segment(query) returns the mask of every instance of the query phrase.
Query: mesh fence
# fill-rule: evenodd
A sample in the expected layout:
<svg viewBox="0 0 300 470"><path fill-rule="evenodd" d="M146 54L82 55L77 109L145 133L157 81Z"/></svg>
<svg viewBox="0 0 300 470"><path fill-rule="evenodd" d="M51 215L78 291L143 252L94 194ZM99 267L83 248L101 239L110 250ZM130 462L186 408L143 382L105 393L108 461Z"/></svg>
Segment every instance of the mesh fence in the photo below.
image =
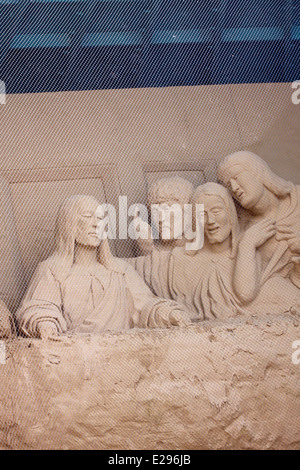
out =
<svg viewBox="0 0 300 470"><path fill-rule="evenodd" d="M299 305L299 128L298 85L289 83L299 78L299 1L24 1L0 1L0 97L1 151L0 218L1 281L0 404L0 449L111 449L294 448L299 446L298 418L299 400L297 345ZM153 229L159 238L134 240L127 232L148 232L151 221L151 204L161 204L166 212L174 203L180 207L204 203L204 247L187 251L188 234L182 223L177 239L161 237L164 215ZM248 251L238 267L238 241L262 218L275 218L248 237ZM248 165L243 158L220 173L225 156L246 149L262 156L260 160L248 153ZM114 235L107 243L98 239L99 225L107 224ZM135 204L143 205L142 220L134 222ZM106 203L112 210L109 218L100 209ZM235 291L234 282L243 289L244 296ZM168 213L170 226L176 216Z"/></svg>

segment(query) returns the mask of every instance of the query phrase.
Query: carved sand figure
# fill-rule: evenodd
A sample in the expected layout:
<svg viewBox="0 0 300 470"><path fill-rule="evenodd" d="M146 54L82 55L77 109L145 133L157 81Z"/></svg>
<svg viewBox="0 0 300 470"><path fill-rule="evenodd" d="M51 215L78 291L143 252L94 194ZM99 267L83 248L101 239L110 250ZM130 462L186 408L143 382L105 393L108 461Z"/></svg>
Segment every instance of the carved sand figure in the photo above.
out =
<svg viewBox="0 0 300 470"><path fill-rule="evenodd" d="M156 229L160 238L154 240L151 235L151 228L147 223L140 220L138 222L141 226L143 233L149 235L147 239L139 238L138 243L142 256L128 260L134 267L138 273L144 280L153 293L159 297L171 299L168 283L168 269L170 254L174 247L184 245L186 241L183 232L183 226L182 215L185 204L189 204L194 190L192 183L185 179L180 177L171 177L169 178L164 178L154 183L150 188L148 194L148 207L150 211L152 205L160 205L161 212L158 225ZM178 213L171 211L172 206L179 209ZM179 223L175 221L176 216L180 218ZM169 238L164 238L165 233L169 234Z"/></svg>
<svg viewBox="0 0 300 470"><path fill-rule="evenodd" d="M202 320L213 319L224 319L240 315L255 313L282 313L296 304L298 290L287 280L277 277L274 284L261 283L260 260L257 248L274 234L268 223L259 232L251 234L240 244L240 229L236 209L229 191L223 186L213 183L208 183L196 189L193 199L193 204L204 204L204 226L205 240L204 247L197 251L186 251L184 247L174 248L170 259L169 274L169 285L172 298L183 304ZM273 288L277 288L277 295L274 295ZM280 288L284 291L282 295Z"/></svg>
<svg viewBox="0 0 300 470"><path fill-rule="evenodd" d="M233 201L227 189L214 183L208 183L197 188L192 199L193 207L197 204L204 204L205 209L204 224L205 241L203 249L196 251L188 251L183 247L175 248L171 254L169 269L169 285L172 298L184 304L201 319L226 318L235 316L244 313L241 305L234 293L232 283L234 268L234 261L237 251L239 236L239 226L236 212Z"/></svg>
<svg viewBox="0 0 300 470"><path fill-rule="evenodd" d="M250 228L254 231L259 231L269 222L269 229L274 231L273 236L265 243L259 247L262 263L263 276L262 283L276 275L288 278L300 289L300 187L286 181L273 173L267 164L258 156L250 152L244 151L227 156L219 168L218 177L228 187L239 204L246 210L241 219L242 230L246 231Z"/></svg>
<svg viewBox="0 0 300 470"><path fill-rule="evenodd" d="M128 329L135 326L146 327L165 327L173 325L186 325L189 321L185 312L176 302L159 299L153 295L132 267L127 263L112 257L107 240L101 240L101 218L97 212L99 204L94 198L86 196L74 196L64 201L59 210L56 227L56 249L53 255L38 266L21 306L17 313L19 331L25 336L47 338L68 332L101 333L108 330L119 331Z"/></svg>

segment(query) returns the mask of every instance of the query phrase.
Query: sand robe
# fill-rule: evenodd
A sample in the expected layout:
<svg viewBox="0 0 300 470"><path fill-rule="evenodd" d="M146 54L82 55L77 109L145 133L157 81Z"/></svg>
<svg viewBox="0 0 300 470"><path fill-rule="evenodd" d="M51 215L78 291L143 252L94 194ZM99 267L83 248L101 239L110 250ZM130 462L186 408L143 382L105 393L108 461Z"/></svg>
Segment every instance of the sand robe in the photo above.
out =
<svg viewBox="0 0 300 470"><path fill-rule="evenodd" d="M154 295L167 299L171 299L171 295L168 282L169 274L169 262L171 251L169 250L160 250L154 247L152 252L147 255L129 259L127 260L134 268L150 289Z"/></svg>
<svg viewBox="0 0 300 470"><path fill-rule="evenodd" d="M293 255L286 241L277 241L274 236L262 246L258 250L261 256L263 265L263 274L261 280L261 285L263 285L273 277L278 275L290 279L300 290L300 267L296 269L294 265L291 261ZM286 201L282 202L276 218L277 226L284 225L288 226L297 233L300 234L300 187L293 186L290 195L286 197ZM245 230L253 224L249 216L245 216L241 221L242 230Z"/></svg>
<svg viewBox="0 0 300 470"><path fill-rule="evenodd" d="M235 267L235 260L231 259L228 253L214 254L210 253L208 249L203 249L193 256L187 254L184 248L176 248L171 255L169 268L170 276L170 290L173 299L183 304L196 315L199 320L218 319L225 319L235 317L239 315L261 314L276 314L283 313L293 307L299 307L299 290L290 281L279 276L275 276L262 285L259 292L254 300L246 305L241 303L235 293L232 284L233 274Z"/></svg>
<svg viewBox="0 0 300 470"><path fill-rule="evenodd" d="M178 305L174 302L169 302L156 298L150 291L132 267L126 262L119 260L114 260L112 269L108 270L101 264L90 267L83 273L75 263L68 269L57 268L57 264L50 258L39 265L20 308L17 313L17 318L20 332L31 337L37 336L39 322L48 320L54 322L59 332L101 333L108 330L115 331L126 330L134 326L146 327L150 316L155 317L155 313L164 305L169 313L171 309L178 310Z"/></svg>
<svg viewBox="0 0 300 470"><path fill-rule="evenodd" d="M173 299L184 304L190 310L202 320L231 318L245 312L235 296L232 287L232 278L234 266L233 261L229 258L228 253L216 254L212 255L205 249L201 250L195 255L188 255L183 246L173 250L170 260L170 265L169 269L170 275L169 282L171 294Z"/></svg>

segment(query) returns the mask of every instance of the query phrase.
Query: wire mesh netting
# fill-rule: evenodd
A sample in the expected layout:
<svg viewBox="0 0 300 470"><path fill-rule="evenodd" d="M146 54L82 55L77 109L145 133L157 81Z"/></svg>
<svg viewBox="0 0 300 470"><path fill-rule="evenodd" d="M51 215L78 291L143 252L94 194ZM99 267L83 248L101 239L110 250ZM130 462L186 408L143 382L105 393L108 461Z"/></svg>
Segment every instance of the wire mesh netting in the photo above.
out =
<svg viewBox="0 0 300 470"><path fill-rule="evenodd" d="M291 358L297 334L299 309L299 110L298 103L300 2L295 0L148 0L34 1L0 0L0 105L1 144L0 227L1 330L0 353L0 449L131 449L268 448L299 447L298 422L299 397L298 370ZM254 207L277 219L252 232L242 271L237 264L238 242L245 230L260 218ZM248 153L249 165L239 153L239 174L219 171L225 156L246 149L259 154L262 160ZM188 250L190 232L195 233L195 204L204 204L201 245ZM240 298L232 284L235 271L241 274L236 283L244 289ZM148 234L150 223L154 239L133 239L143 231ZM270 234L264 252L258 243L265 231ZM99 231L110 228L109 242L99 240ZM190 219L185 225L184 206L191 205ZM162 206L157 223L151 204ZM278 420L272 418L275 408L280 410ZM162 234L164 223L169 231L165 239Z"/></svg>

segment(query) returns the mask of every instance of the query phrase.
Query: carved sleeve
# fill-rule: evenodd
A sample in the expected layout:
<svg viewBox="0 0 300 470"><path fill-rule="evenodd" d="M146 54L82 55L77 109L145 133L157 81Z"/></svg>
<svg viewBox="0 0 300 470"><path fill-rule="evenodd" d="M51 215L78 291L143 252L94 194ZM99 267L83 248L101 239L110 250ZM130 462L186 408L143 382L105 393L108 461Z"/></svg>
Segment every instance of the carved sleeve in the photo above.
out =
<svg viewBox="0 0 300 470"><path fill-rule="evenodd" d="M182 318L182 321L187 324L190 322L190 317L183 306L174 301L155 296L132 267L129 264L125 272L126 284L131 293L133 300L135 312L133 312L133 320L134 326L142 328L164 328L172 325L172 318L178 317Z"/></svg>
<svg viewBox="0 0 300 470"><path fill-rule="evenodd" d="M53 322L56 326L59 332L63 333L67 331L67 325L63 313L63 302L61 296L60 284L55 278L51 270L46 263L41 263L38 267L31 281L30 285L16 316L18 324L19 332L30 337L36 337L38 324L43 321Z"/></svg>

